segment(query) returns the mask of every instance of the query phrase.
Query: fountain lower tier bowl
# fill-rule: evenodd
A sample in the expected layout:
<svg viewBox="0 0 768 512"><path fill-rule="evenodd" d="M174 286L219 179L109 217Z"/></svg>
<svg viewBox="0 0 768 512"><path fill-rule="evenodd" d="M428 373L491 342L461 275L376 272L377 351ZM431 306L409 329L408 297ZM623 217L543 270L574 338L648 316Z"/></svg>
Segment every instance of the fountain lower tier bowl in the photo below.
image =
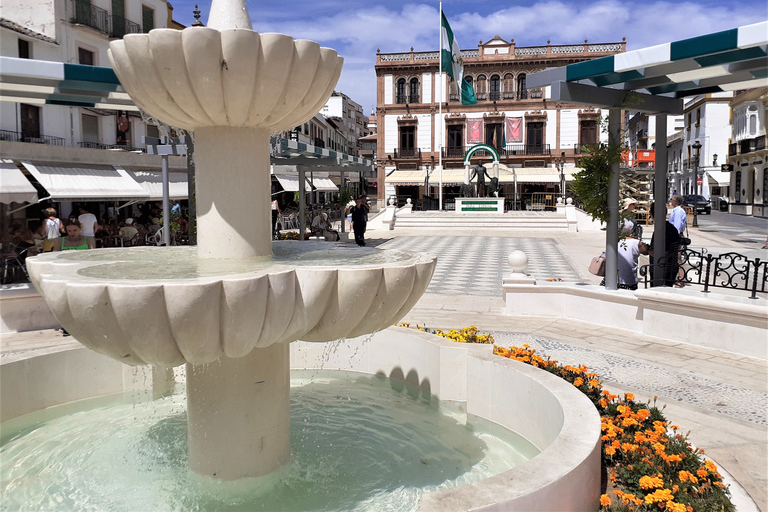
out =
<svg viewBox="0 0 768 512"><path fill-rule="evenodd" d="M324 342L371 333L396 323L414 306L429 284L436 262L434 257L400 251L342 247L325 242L275 242L272 257L235 260L198 260L196 247L109 249L47 253L27 260L31 279L61 324L79 341L91 349L127 364L171 367L186 363L195 365L213 362L224 355L230 358L242 357L254 349L297 340Z"/></svg>

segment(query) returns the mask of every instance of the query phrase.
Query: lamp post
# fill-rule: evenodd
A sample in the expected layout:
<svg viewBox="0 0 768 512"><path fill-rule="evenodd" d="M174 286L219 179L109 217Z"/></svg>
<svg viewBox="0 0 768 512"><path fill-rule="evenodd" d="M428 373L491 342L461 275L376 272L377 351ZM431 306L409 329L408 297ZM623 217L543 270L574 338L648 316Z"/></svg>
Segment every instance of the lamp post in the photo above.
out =
<svg viewBox="0 0 768 512"><path fill-rule="evenodd" d="M695 182L694 207L694 216L693 220L692 227L698 227L697 211L698 203L698 198L700 193L699 176L699 171L700 151L702 146L698 140L696 140L692 147L694 152L693 157L693 162Z"/></svg>

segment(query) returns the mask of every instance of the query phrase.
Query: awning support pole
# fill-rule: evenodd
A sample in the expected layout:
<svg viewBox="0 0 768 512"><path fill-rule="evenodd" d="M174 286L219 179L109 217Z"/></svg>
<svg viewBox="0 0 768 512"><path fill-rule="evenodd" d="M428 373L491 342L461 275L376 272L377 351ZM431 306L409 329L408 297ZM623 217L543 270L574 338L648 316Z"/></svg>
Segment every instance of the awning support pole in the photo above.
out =
<svg viewBox="0 0 768 512"><path fill-rule="evenodd" d="M656 136L654 196L655 205L653 214L655 219L653 236L655 241L654 246L655 262L653 285L662 286L664 282L664 263L666 259L666 214L667 210L666 203L666 180L667 158L666 149L667 127L667 114L656 114Z"/></svg>
<svg viewBox="0 0 768 512"><path fill-rule="evenodd" d="M305 185L306 181L305 176L305 171L302 166L297 166L299 177L298 183L299 193L299 240L304 240L305 226L305 197L306 199Z"/></svg>
<svg viewBox="0 0 768 512"><path fill-rule="evenodd" d="M619 173L620 163L616 162L611 167L611 178L608 191L608 200L609 219L606 232L605 290L618 290L618 242L619 210ZM609 144L617 144L621 143L620 134L620 109L612 107L609 111L609 122L608 126L609 136Z"/></svg>
<svg viewBox="0 0 768 512"><path fill-rule="evenodd" d="M169 193L168 162L168 154L163 154L161 158L162 166L162 177L163 199L163 242L166 247L170 247L171 243L171 221L170 216Z"/></svg>

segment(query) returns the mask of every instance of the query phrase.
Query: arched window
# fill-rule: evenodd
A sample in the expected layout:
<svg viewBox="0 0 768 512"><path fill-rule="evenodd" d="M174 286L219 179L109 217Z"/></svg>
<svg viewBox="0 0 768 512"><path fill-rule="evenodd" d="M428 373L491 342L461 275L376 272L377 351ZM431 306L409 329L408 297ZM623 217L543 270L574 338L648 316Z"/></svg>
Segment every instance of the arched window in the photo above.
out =
<svg viewBox="0 0 768 512"><path fill-rule="evenodd" d="M403 104L407 103L406 86L406 82L405 78L401 78L397 80L396 87L396 104Z"/></svg>
<svg viewBox="0 0 768 512"><path fill-rule="evenodd" d="M490 81L489 100L493 101L497 101L501 100L501 86L500 79L499 75L491 75Z"/></svg>
<svg viewBox="0 0 768 512"><path fill-rule="evenodd" d="M409 85L409 103L420 103L420 91L419 82L418 78L411 78Z"/></svg>
<svg viewBox="0 0 768 512"><path fill-rule="evenodd" d="M488 100L487 87L487 79L485 75L479 75L476 80L475 91L477 100Z"/></svg>
<svg viewBox="0 0 768 512"><path fill-rule="evenodd" d="M514 77L512 73L508 73L504 75L503 84L503 99L514 99Z"/></svg>
<svg viewBox="0 0 768 512"><path fill-rule="evenodd" d="M522 73L518 75L517 84L517 95L518 99L527 99L528 95L526 87L526 73Z"/></svg>

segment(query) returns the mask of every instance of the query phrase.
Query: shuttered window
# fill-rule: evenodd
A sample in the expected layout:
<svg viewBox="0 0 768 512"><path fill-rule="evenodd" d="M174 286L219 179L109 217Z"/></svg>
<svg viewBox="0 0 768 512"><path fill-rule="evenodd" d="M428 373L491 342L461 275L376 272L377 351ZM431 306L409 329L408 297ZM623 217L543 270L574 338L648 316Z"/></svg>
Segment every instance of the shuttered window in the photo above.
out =
<svg viewBox="0 0 768 512"><path fill-rule="evenodd" d="M142 5L142 32L146 33L155 28L154 23L155 23L154 16L154 10L148 6Z"/></svg>

